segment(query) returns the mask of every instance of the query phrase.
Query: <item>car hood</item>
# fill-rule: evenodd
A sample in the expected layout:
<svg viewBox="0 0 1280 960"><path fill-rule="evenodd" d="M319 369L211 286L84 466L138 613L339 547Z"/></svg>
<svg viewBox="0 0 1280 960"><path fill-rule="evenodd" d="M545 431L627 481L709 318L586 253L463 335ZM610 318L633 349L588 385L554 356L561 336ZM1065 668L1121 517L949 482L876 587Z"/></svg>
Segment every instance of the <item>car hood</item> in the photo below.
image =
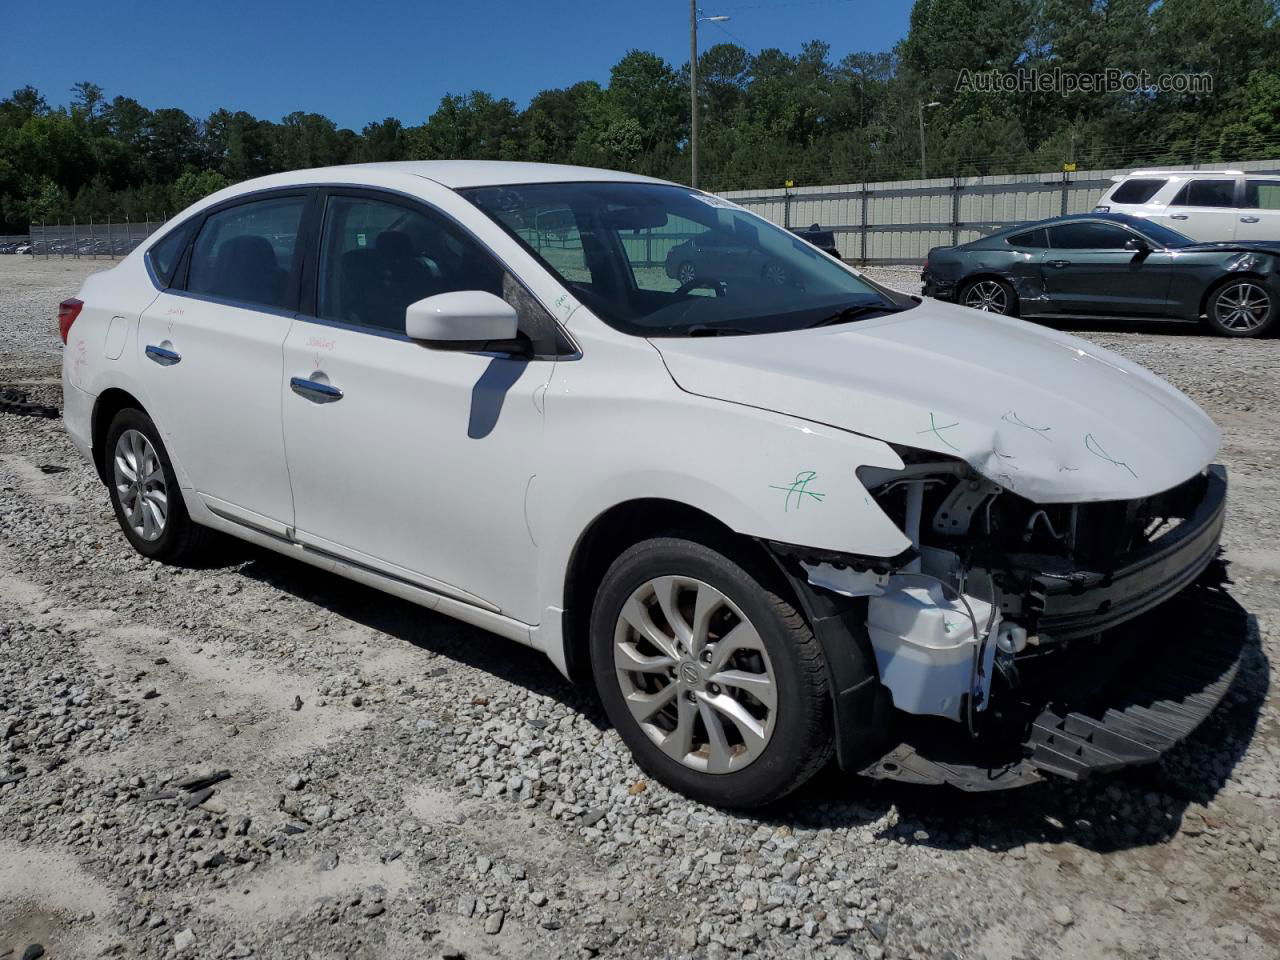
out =
<svg viewBox="0 0 1280 960"><path fill-rule="evenodd" d="M778 334L651 339L679 388L694 394L775 411L894 443L965 459L979 474L1036 502L1082 502L1138 498L1166 490L1195 475L1210 463L1222 439L1219 429L1195 403L1170 385L1139 366L1083 340L1016 320L928 300L904 314Z"/></svg>
<svg viewBox="0 0 1280 960"><path fill-rule="evenodd" d="M1274 256L1280 253L1280 242L1274 241L1222 241L1218 242L1203 242L1172 248L1174 253L1199 252L1258 252Z"/></svg>

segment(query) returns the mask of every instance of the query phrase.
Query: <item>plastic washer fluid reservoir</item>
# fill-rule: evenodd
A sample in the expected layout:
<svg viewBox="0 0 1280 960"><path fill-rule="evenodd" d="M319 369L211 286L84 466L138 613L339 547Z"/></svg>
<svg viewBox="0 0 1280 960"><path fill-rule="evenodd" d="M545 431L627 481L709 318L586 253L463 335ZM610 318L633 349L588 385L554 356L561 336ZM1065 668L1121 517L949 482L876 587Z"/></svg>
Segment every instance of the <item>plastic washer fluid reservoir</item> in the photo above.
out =
<svg viewBox="0 0 1280 960"><path fill-rule="evenodd" d="M969 692L975 657L992 610L991 603L967 595L968 609L953 593L950 597L938 583L922 583L918 578L891 576L885 594L868 599L868 628L882 683L890 690L895 707L908 713L936 715L960 721L964 694ZM995 644L987 642L982 670L984 692L990 677ZM999 626L998 610L992 623L993 635ZM974 619L979 632L975 637Z"/></svg>

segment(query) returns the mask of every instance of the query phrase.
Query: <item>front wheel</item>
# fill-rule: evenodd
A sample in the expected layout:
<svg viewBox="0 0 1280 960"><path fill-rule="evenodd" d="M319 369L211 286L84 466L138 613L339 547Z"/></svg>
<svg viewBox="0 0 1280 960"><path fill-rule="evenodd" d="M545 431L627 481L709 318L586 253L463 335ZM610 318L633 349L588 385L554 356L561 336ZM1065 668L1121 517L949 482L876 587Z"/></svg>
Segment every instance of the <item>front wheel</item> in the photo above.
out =
<svg viewBox="0 0 1280 960"><path fill-rule="evenodd" d="M1004 281L988 278L969 282L962 287L958 299L959 304L978 310L1012 316L1017 314L1018 300L1013 288Z"/></svg>
<svg viewBox="0 0 1280 960"><path fill-rule="evenodd" d="M825 665L814 635L799 612L758 577L730 557L690 540L673 537L647 540L623 552L605 574L593 607L590 642L595 680L609 718L643 770L662 783L694 799L720 807L752 808L777 800L807 781L831 757L833 729Z"/></svg>
<svg viewBox="0 0 1280 960"><path fill-rule="evenodd" d="M1276 296L1256 278L1240 278L1225 282L1208 297L1206 318L1211 328L1221 335L1240 338L1264 336L1274 325L1277 311Z"/></svg>

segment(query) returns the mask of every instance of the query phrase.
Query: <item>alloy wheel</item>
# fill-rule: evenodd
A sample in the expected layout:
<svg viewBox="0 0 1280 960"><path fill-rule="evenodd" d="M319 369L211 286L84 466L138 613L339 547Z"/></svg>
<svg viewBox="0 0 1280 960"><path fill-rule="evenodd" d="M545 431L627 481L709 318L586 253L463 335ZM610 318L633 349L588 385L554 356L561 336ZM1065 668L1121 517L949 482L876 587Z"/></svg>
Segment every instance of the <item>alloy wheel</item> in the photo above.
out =
<svg viewBox="0 0 1280 960"><path fill-rule="evenodd" d="M650 579L633 592L621 609L614 633L614 667L626 705L642 730L667 756L692 769L711 774L735 772L749 765L763 753L773 733L777 704L777 687L763 639L741 610L719 590L702 581L677 575Z"/></svg>
<svg viewBox="0 0 1280 960"><path fill-rule="evenodd" d="M113 456L113 476L115 488L128 526L145 541L157 541L164 533L168 513L167 490L163 467L154 446L143 433L135 429L129 429L122 432L117 440Z"/></svg>
<svg viewBox="0 0 1280 960"><path fill-rule="evenodd" d="M679 265L677 273L677 279L682 284L688 284L693 282L697 278L696 268L692 262L686 261Z"/></svg>
<svg viewBox="0 0 1280 960"><path fill-rule="evenodd" d="M781 285L786 282L787 276L785 267L778 263L770 262L765 264L762 271L762 277L766 281Z"/></svg>
<svg viewBox="0 0 1280 960"><path fill-rule="evenodd" d="M965 294L964 305L978 310L1003 314L1007 312L1008 302L1006 290L1001 284L995 281L987 280L973 284Z"/></svg>
<svg viewBox="0 0 1280 960"><path fill-rule="evenodd" d="M1238 332L1249 332L1257 329L1266 323L1271 311L1271 301L1266 291L1256 284L1248 281L1242 281L1226 285L1217 295L1214 302L1215 319L1223 328Z"/></svg>

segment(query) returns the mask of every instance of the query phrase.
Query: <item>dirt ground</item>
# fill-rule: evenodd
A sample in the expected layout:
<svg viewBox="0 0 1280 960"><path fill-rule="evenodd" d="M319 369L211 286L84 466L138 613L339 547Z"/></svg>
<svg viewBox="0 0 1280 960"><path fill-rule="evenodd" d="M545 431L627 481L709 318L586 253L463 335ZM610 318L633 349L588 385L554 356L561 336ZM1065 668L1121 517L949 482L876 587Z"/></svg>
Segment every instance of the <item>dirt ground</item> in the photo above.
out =
<svg viewBox="0 0 1280 960"><path fill-rule="evenodd" d="M195 571L156 566L132 554L115 525L102 484L71 448L58 421L0 414L0 960L41 944L49 957L516 957L1121 958L1280 957L1280 729L1273 672L1280 659L1280 340L1227 341L1185 325L1074 325L1071 331L1142 363L1190 394L1222 426L1231 487L1224 541L1230 596L1248 613L1248 658L1230 694L1207 723L1159 764L1076 785L1056 782L996 796L909 789L826 773L779 810L745 817L706 809L645 780L607 724L590 691L573 688L534 652L278 556L240 548ZM59 404L56 304L108 261L46 261L0 256L0 381ZM914 270L876 270L888 283L917 290Z"/></svg>

